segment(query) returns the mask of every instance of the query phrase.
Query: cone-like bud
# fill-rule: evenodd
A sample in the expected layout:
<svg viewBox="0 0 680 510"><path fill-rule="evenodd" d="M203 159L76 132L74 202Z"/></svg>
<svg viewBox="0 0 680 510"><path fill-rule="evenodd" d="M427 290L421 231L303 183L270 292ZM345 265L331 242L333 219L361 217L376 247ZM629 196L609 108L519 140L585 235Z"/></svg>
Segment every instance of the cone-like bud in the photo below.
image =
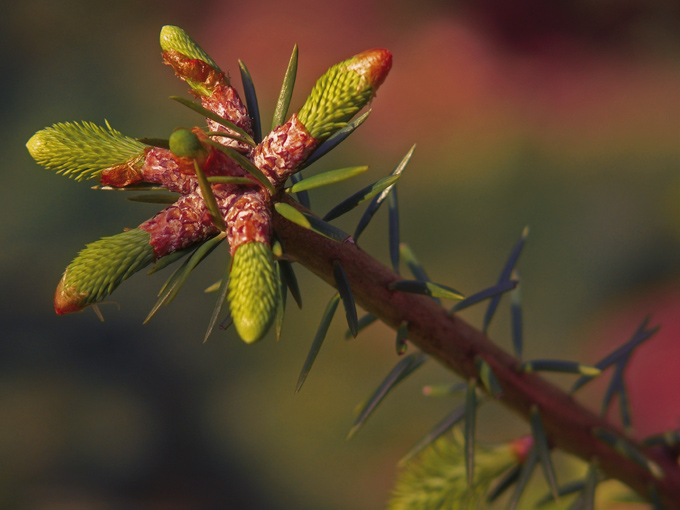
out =
<svg viewBox="0 0 680 510"><path fill-rule="evenodd" d="M223 117L244 130L252 137L251 120L235 89L231 86L228 78L202 48L195 43L181 28L169 25L162 28L160 38L160 42L165 63L172 66L177 76L184 80L192 89L193 93L200 98L202 106L217 115ZM206 120L211 131L222 131L231 132L229 128L211 119ZM227 138L219 138L220 143L230 146L245 149L246 145Z"/></svg>
<svg viewBox="0 0 680 510"><path fill-rule="evenodd" d="M172 66L178 76L186 81L197 94L207 96L212 94L217 84L230 85L227 77L210 57L184 30L175 26L167 25L162 28L160 36L160 44L163 51L163 57L166 63Z"/></svg>
<svg viewBox="0 0 680 510"><path fill-rule="evenodd" d="M233 256L228 293L228 298L233 321L239 335L247 343L252 343L258 341L265 335L272 323L276 313L279 296L277 273L271 250L265 243L251 242L239 246Z"/></svg>
<svg viewBox="0 0 680 510"><path fill-rule="evenodd" d="M75 123L59 123L39 131L30 138L26 145L32 157L41 165L58 173L80 180L98 177L104 169L114 167L124 167L131 173L142 162L146 145L111 128L107 121L105 128L88 122Z"/></svg>
<svg viewBox="0 0 680 510"><path fill-rule="evenodd" d="M125 279L155 260L153 249L149 243L150 237L146 231L134 229L88 244L78 255L67 268L58 285L54 300L55 311L60 315L78 311L105 298Z"/></svg>
<svg viewBox="0 0 680 510"><path fill-rule="evenodd" d="M298 114L300 120L311 135L319 141L327 138L336 131L344 127L351 118L369 102L386 77L392 65L392 57L390 51L383 49L372 49L359 54L330 68L317 82L310 95Z"/></svg>
<svg viewBox="0 0 680 510"><path fill-rule="evenodd" d="M219 67L211 58L184 30L179 27L170 25L162 26L160 37L160 44L163 51L175 51L183 55L189 59L197 59L206 63L217 71L221 71Z"/></svg>

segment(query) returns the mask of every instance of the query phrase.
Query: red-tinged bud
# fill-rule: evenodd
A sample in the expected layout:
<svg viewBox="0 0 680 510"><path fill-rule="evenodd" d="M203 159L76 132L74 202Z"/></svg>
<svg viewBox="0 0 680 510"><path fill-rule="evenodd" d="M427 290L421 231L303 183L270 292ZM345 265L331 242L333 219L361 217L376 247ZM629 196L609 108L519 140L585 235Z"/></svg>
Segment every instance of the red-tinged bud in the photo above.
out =
<svg viewBox="0 0 680 510"><path fill-rule="evenodd" d="M141 165L148 149L144 153L133 159L129 160L124 163L104 169L101 174L101 181L103 185L115 187L124 187L142 181L143 177L141 170Z"/></svg>
<svg viewBox="0 0 680 510"><path fill-rule="evenodd" d="M178 76L189 84L195 95L199 97L203 107L224 118L243 129L252 137L251 121L246 109L235 90L231 87L229 79L225 74L206 52L183 30L178 27L169 25L162 28L160 38L163 58L166 64L172 66ZM212 131L230 131L227 127L221 125L213 119L208 119L208 125ZM220 138L220 143L233 147L246 149L245 145L228 138Z"/></svg>
<svg viewBox="0 0 680 510"><path fill-rule="evenodd" d="M65 283L67 275L65 272L58 284L54 298L54 306L55 310L58 315L63 315L82 310L87 306L86 300L87 296L87 292L78 292L75 286L69 286Z"/></svg>
<svg viewBox="0 0 680 510"><path fill-rule="evenodd" d="M392 53L386 49L380 48L375 49L367 50L357 55L347 62L347 69L355 71L366 78L370 84L374 93L381 86L392 67Z"/></svg>
<svg viewBox="0 0 680 510"><path fill-rule="evenodd" d="M186 81L198 95L210 95L218 84L229 85L229 81L219 67L212 59L185 31L178 27L166 24L161 30L160 37L160 44L163 51L163 58L166 63L172 66L178 76Z"/></svg>
<svg viewBox="0 0 680 510"><path fill-rule="evenodd" d="M349 120L371 100L391 69L392 59L390 51L382 49L375 49L366 51L333 66L319 79L298 114L299 119L314 138L323 141L338 130L344 127Z"/></svg>
<svg viewBox="0 0 680 510"><path fill-rule="evenodd" d="M78 311L105 298L125 279L155 260L152 248L149 243L150 235L140 229L132 229L110 237L106 237L87 245L69 265L63 275L57 287L54 299L55 312L60 315Z"/></svg>
<svg viewBox="0 0 680 510"><path fill-rule="evenodd" d="M197 93L201 95L211 95L218 85L228 86L229 82L225 74L202 60L190 58L174 50L163 51L162 55L164 62L172 67L178 77L186 81L192 88Z"/></svg>
<svg viewBox="0 0 680 510"><path fill-rule="evenodd" d="M518 463L522 464L525 462L528 455L534 443L534 439L533 436L529 435L517 439L510 442L510 445Z"/></svg>

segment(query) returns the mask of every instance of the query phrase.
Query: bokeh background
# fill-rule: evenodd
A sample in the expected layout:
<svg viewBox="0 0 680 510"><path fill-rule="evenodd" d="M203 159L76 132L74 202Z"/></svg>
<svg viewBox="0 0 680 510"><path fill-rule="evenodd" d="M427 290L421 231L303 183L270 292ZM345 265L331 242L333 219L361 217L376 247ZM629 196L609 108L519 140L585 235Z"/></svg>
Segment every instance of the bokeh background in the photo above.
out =
<svg viewBox="0 0 680 510"><path fill-rule="evenodd" d="M167 137L173 128L201 122L193 113L166 99L187 90L161 62L157 34L164 23L183 26L238 83L237 58L245 60L255 81L265 127L269 122L293 43L301 48L294 108L299 107L317 77L330 65L370 47L388 47L394 54L394 68L374 102L370 121L313 171L369 163L372 171L357 181L312 195L312 206L322 214L350 192L388 173L414 142L418 150L399 186L403 239L412 246L434 280L471 293L492 284L525 224L532 229L521 263L527 358L563 357L592 363L628 337L647 314L663 329L636 354L628 378L637 436L679 426L680 284L678 277L680 242L680 6L671 0L586 0L575 2L426 0L321 2L308 0L234 2L27 0L4 5L0 33L3 57L0 102L2 156L0 279L0 508L39 509L376 509L385 505L400 456L458 403L457 399L427 399L420 394L423 384L452 382L457 379L432 362L402 385L355 438L346 441L355 406L366 398L395 363L394 333L377 324L347 343L340 312L303 390L294 396L295 383L331 289L299 268L305 309L290 309L280 343L271 335L255 346L242 345L233 331L218 332L205 345L201 342L214 300L202 290L219 278L228 257L220 250L201 266L174 302L146 325L141 325L169 271L131 278L102 309L106 320L102 324L91 311L58 318L52 310L52 292L64 268L86 242L135 226L156 212L156 206L128 202L118 194L96 191L36 166L23 146L35 131L58 121L81 120L110 124L130 136ZM509 440L527 430L518 419L492 405L480 411L480 437L491 440ZM362 247L387 262L385 211L381 211L362 239ZM502 346L510 345L506 307L501 309L490 333ZM351 232L359 212L337 222ZM482 309L464 314L479 325ZM597 407L597 390L584 400Z"/></svg>

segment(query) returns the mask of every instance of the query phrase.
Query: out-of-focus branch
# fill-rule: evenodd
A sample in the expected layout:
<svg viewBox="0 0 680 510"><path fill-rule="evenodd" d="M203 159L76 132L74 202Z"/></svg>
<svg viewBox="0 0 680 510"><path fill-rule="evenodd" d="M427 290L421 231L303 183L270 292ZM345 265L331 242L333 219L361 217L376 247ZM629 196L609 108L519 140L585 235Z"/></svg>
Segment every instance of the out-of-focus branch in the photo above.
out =
<svg viewBox="0 0 680 510"><path fill-rule="evenodd" d="M404 321L408 323L408 340L465 379L479 378L475 359L478 355L488 363L503 388L503 394L497 401L513 410L528 421L531 407L538 406L549 440L552 445L587 461L597 459L598 465L608 476L622 481L645 498L650 498L650 490L655 491L666 509L680 509L680 467L671 453L659 448L645 449L644 453L662 468L663 478L656 478L647 470L596 438L592 431L602 429L618 436L626 437L621 430L577 402L568 394L534 373L524 373L519 370L519 361L495 345L489 338L457 316L451 316L433 300L423 296L388 290L388 283L401 279L398 275L363 251L352 242L338 243L309 231L275 215L275 228L284 243L286 253L293 260L298 262L330 284L334 286L333 261L339 261L348 277L357 303L396 330Z"/></svg>

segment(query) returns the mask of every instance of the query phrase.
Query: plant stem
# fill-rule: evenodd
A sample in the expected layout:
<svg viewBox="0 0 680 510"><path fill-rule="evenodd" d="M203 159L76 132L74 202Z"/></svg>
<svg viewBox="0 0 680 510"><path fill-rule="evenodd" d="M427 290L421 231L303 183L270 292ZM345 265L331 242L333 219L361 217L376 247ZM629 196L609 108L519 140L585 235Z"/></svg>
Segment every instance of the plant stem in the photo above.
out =
<svg viewBox="0 0 680 510"><path fill-rule="evenodd" d="M593 429L603 429L619 437L627 437L620 429L575 401L571 396L535 373L524 373L519 370L520 362L494 344L489 338L457 316L449 316L446 310L431 299L420 295L388 290L388 285L401 277L350 242L338 243L316 234L292 223L277 214L274 220L275 228L284 243L286 254L334 287L333 263L339 261L346 273L357 303L396 331L403 322L408 323L408 340L466 380L479 378L475 357L479 356L488 363L503 389L503 396L496 400L521 415L528 423L532 406L538 407L550 444L589 462L597 458L598 465L608 476L622 481L645 498L649 497L649 488L654 486L666 510L680 509L680 467L670 452L659 447L644 449L631 441L661 467L665 476L658 480L648 471L594 437ZM286 196L284 200L299 208L299 204Z"/></svg>

